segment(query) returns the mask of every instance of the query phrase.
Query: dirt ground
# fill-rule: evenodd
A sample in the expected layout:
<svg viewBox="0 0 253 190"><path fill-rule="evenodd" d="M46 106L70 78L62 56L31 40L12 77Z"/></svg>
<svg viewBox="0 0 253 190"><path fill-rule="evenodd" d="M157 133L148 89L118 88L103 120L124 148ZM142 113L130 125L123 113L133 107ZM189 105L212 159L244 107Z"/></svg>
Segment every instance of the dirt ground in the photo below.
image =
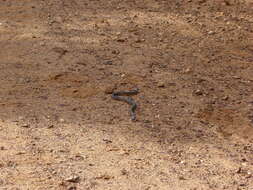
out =
<svg viewBox="0 0 253 190"><path fill-rule="evenodd" d="M64 190L119 190L241 190L253 190L253 0L247 0L106 0L25 0L0 0L0 183L0 190L43 190L47 189ZM109 94L114 90L128 90L138 87L141 93L133 97L138 104L136 123L131 121L127 104L113 100Z"/></svg>

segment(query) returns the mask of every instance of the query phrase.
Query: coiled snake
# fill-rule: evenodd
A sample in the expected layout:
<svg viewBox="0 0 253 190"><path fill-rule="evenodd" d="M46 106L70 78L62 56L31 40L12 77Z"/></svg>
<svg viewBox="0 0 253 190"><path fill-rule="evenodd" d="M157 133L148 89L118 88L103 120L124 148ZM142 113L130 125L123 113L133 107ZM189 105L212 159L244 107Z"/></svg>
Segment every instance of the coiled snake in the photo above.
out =
<svg viewBox="0 0 253 190"><path fill-rule="evenodd" d="M130 112L131 120L134 121L136 120L136 115L135 110L136 112L137 105L133 98L129 97L121 97L124 96L131 95L135 95L139 93L139 89L135 88L137 89L135 89L128 91L123 91L113 92L112 94L112 98L115 100L126 102L127 104L131 105Z"/></svg>

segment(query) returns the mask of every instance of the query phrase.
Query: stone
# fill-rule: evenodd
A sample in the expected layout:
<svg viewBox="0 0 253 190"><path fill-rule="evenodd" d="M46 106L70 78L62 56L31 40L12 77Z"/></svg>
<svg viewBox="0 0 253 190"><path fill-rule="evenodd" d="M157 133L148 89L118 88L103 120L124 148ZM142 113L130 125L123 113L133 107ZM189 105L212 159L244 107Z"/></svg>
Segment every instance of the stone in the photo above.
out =
<svg viewBox="0 0 253 190"><path fill-rule="evenodd" d="M72 176L70 177L65 179L65 181L74 183L78 183L80 181L80 177L78 176Z"/></svg>
<svg viewBox="0 0 253 190"><path fill-rule="evenodd" d="M195 94L198 95L203 95L203 92L202 91L198 89L198 90L195 91Z"/></svg>
<svg viewBox="0 0 253 190"><path fill-rule="evenodd" d="M157 85L159 88L164 88L165 87L165 83L163 81L159 81Z"/></svg>

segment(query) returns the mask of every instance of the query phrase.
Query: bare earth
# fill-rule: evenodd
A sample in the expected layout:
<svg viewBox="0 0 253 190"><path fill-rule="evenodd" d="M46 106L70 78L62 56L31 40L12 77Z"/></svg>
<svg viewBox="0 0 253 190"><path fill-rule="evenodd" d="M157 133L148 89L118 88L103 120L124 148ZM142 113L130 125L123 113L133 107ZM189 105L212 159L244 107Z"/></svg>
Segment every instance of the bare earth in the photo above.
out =
<svg viewBox="0 0 253 190"><path fill-rule="evenodd" d="M106 0L0 0L0 176L0 190L93 190L223 190L253 190L253 0L247 0ZM140 93L133 97L138 103L137 122L130 121L128 104L113 100L109 94L114 90L130 90L136 87L140 88Z"/></svg>

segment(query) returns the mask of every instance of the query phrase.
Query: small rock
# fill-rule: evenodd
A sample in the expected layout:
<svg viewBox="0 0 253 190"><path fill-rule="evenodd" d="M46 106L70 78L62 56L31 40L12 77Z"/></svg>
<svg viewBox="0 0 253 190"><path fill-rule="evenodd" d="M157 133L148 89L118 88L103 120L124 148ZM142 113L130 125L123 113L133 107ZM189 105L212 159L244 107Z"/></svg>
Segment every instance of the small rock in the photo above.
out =
<svg viewBox="0 0 253 190"><path fill-rule="evenodd" d="M231 5L230 1L226 0L224 0L225 1L221 4L223 5L230 6Z"/></svg>
<svg viewBox="0 0 253 190"><path fill-rule="evenodd" d="M110 60L106 61L102 64L107 65L112 65L114 63Z"/></svg>
<svg viewBox="0 0 253 190"><path fill-rule="evenodd" d="M125 169L122 169L121 172L122 175L127 175L128 173L129 172Z"/></svg>
<svg viewBox="0 0 253 190"><path fill-rule="evenodd" d="M142 122L147 123L151 123L151 121L149 120L145 120Z"/></svg>
<svg viewBox="0 0 253 190"><path fill-rule="evenodd" d="M238 172L238 174L242 172L242 168L240 166L236 172L237 174Z"/></svg>
<svg viewBox="0 0 253 190"><path fill-rule="evenodd" d="M253 177L251 173L252 172L247 172L246 178L252 178Z"/></svg>
<svg viewBox="0 0 253 190"><path fill-rule="evenodd" d="M116 40L118 41L116 42L125 42L126 40L122 38L120 38Z"/></svg>
<svg viewBox="0 0 253 190"><path fill-rule="evenodd" d="M43 41L39 43L41 47L42 46L45 46L47 44Z"/></svg>
<svg viewBox="0 0 253 190"><path fill-rule="evenodd" d="M25 154L27 153L24 151L19 151L21 152L17 152L16 155L20 155Z"/></svg>
<svg viewBox="0 0 253 190"><path fill-rule="evenodd" d="M67 53L69 51L65 49L60 47L56 47L52 49L54 52L58 53L60 57L61 57Z"/></svg>
<svg viewBox="0 0 253 190"><path fill-rule="evenodd" d="M246 158L242 158L243 163L244 162L247 162L247 159Z"/></svg>
<svg viewBox="0 0 253 190"><path fill-rule="evenodd" d="M112 140L104 138L103 141L106 143L112 143Z"/></svg>
<svg viewBox="0 0 253 190"><path fill-rule="evenodd" d="M64 122L65 121L62 117L61 119L60 117L59 122Z"/></svg>
<svg viewBox="0 0 253 190"><path fill-rule="evenodd" d="M113 178L114 178L114 177L107 174L104 174L102 175L94 178L97 179L109 180Z"/></svg>
<svg viewBox="0 0 253 190"><path fill-rule="evenodd" d="M196 90L195 93L197 95L203 95L203 92L200 90Z"/></svg>
<svg viewBox="0 0 253 190"><path fill-rule="evenodd" d="M224 100L228 100L230 98L227 96L225 96L221 99Z"/></svg>
<svg viewBox="0 0 253 190"><path fill-rule="evenodd" d="M192 69L188 68L183 72L187 74L191 72L191 70Z"/></svg>
<svg viewBox="0 0 253 190"><path fill-rule="evenodd" d="M21 127L25 128L29 128L31 126L28 124L22 124Z"/></svg>
<svg viewBox="0 0 253 190"><path fill-rule="evenodd" d="M78 176L72 176L66 179L65 180L65 181L74 183L78 183L80 181L80 177Z"/></svg>
<svg viewBox="0 0 253 190"><path fill-rule="evenodd" d="M197 2L200 4L202 4L206 2L206 0L198 0Z"/></svg>
<svg viewBox="0 0 253 190"><path fill-rule="evenodd" d="M211 35L215 34L215 32L213 31L209 31L208 34Z"/></svg>
<svg viewBox="0 0 253 190"><path fill-rule="evenodd" d="M69 190L74 190L78 189L74 186L72 186L67 189Z"/></svg>
<svg viewBox="0 0 253 190"><path fill-rule="evenodd" d="M121 52L117 50L113 50L112 53L113 54L119 54Z"/></svg>
<svg viewBox="0 0 253 190"><path fill-rule="evenodd" d="M179 180L185 180L187 179L183 176L179 176Z"/></svg>
<svg viewBox="0 0 253 190"><path fill-rule="evenodd" d="M203 82L206 82L204 81L206 80L201 78L197 80L197 84L198 82L199 84Z"/></svg>
<svg viewBox="0 0 253 190"><path fill-rule="evenodd" d="M165 83L163 81L159 81L161 82L158 82L157 86L160 88L164 88L165 87Z"/></svg>
<svg viewBox="0 0 253 190"><path fill-rule="evenodd" d="M235 79L240 79L240 77L238 76L231 76Z"/></svg>
<svg viewBox="0 0 253 190"><path fill-rule="evenodd" d="M87 159L87 157L80 154L76 154L75 156L70 159L78 160L81 161L79 160L84 160L86 157Z"/></svg>
<svg viewBox="0 0 253 190"><path fill-rule="evenodd" d="M135 40L136 43L140 43L145 41L145 39L139 39Z"/></svg>
<svg viewBox="0 0 253 190"><path fill-rule="evenodd" d="M53 123L52 125L51 123L50 126L49 124L47 128L49 129L54 127Z"/></svg>

